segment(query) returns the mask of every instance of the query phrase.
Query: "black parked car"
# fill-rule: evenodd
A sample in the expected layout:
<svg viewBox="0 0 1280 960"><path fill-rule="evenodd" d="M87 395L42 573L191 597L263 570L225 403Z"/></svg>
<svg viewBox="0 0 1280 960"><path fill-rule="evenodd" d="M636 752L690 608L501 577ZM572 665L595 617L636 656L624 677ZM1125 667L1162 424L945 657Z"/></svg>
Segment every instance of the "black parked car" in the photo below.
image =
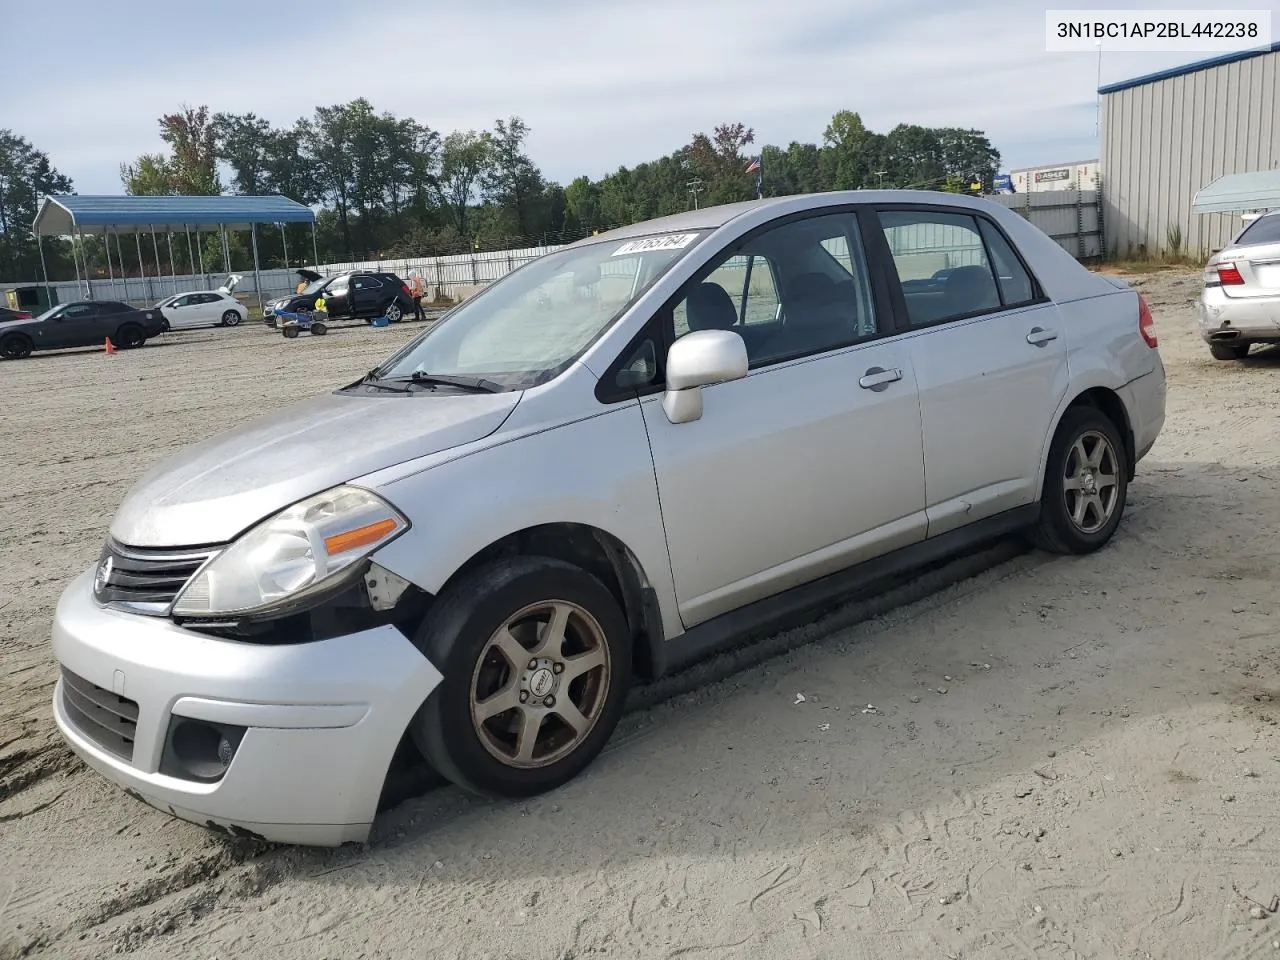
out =
<svg viewBox="0 0 1280 960"><path fill-rule="evenodd" d="M42 350L101 345L109 337L115 346L126 349L142 346L146 340L164 332L164 319L158 310L138 310L125 303L109 301L78 301L57 306L32 319L0 321L0 357L7 359L23 359L36 350Z"/></svg>
<svg viewBox="0 0 1280 960"><path fill-rule="evenodd" d="M0 323L16 320L31 320L33 316L29 311L15 310L5 307L0 307Z"/></svg>
<svg viewBox="0 0 1280 960"><path fill-rule="evenodd" d="M356 318L370 320L384 315L393 322L399 322L407 313L414 313L414 301L408 285L392 272L349 271L330 277L321 277L313 281L299 293L279 299L267 305L264 314L264 324L273 328L277 326L275 314L279 312L295 312L314 309L318 297L324 295L327 314L333 319Z"/></svg>

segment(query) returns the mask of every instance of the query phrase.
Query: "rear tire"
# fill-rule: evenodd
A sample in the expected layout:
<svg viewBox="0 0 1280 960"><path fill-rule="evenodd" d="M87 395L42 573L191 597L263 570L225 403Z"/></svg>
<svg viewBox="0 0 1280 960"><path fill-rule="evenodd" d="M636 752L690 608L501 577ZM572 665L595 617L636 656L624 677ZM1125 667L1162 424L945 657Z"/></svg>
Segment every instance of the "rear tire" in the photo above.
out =
<svg viewBox="0 0 1280 960"><path fill-rule="evenodd" d="M297 338L299 335L298 327L294 325L290 325L282 328L283 337L290 339Z"/></svg>
<svg viewBox="0 0 1280 960"><path fill-rule="evenodd" d="M1222 361L1236 361L1244 359L1249 354L1250 344L1231 341L1223 342L1209 342L1209 349L1213 358Z"/></svg>
<svg viewBox="0 0 1280 960"><path fill-rule="evenodd" d="M327 326L322 322L317 321L312 323L310 330L311 335L322 336L327 333Z"/></svg>
<svg viewBox="0 0 1280 960"><path fill-rule="evenodd" d="M398 302L392 301L385 309L382 315L386 316L391 323L399 323L403 318L403 312Z"/></svg>
<svg viewBox="0 0 1280 960"><path fill-rule="evenodd" d="M237 311L229 310L222 315L221 322L223 326L231 327L236 326L242 321L240 315Z"/></svg>
<svg viewBox="0 0 1280 960"><path fill-rule="evenodd" d="M631 634L616 600L599 581L580 568L550 558L513 556L480 567L443 590L416 633L414 642L444 676L410 724L411 735L426 759L437 771L462 788L488 797L529 797L556 788L579 774L598 755L619 720L631 678Z"/></svg>
<svg viewBox="0 0 1280 960"><path fill-rule="evenodd" d="M6 359L13 360L23 359L29 357L33 349L33 343L30 338L23 334L12 334L0 340L0 355Z"/></svg>
<svg viewBox="0 0 1280 960"><path fill-rule="evenodd" d="M1032 533L1033 543L1041 549L1057 554L1086 554L1097 550L1108 542L1119 525L1127 497L1128 466L1125 446L1118 428L1102 411L1092 407L1081 406L1068 409L1061 420L1050 451L1040 504L1040 517Z"/></svg>

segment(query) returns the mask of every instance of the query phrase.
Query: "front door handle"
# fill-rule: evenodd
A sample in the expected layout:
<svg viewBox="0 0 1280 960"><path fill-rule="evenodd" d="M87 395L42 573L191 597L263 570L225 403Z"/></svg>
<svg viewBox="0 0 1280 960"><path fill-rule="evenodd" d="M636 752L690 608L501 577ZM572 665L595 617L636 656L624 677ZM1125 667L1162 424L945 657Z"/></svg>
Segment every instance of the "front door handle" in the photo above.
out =
<svg viewBox="0 0 1280 960"><path fill-rule="evenodd" d="M902 371L898 369L886 369L878 367L872 367L866 371L865 375L858 380L860 387L878 392L886 389L891 383L902 379Z"/></svg>
<svg viewBox="0 0 1280 960"><path fill-rule="evenodd" d="M1051 330L1046 330L1035 326L1027 335L1026 339L1028 343L1037 346L1043 346L1052 341L1057 339L1057 333Z"/></svg>

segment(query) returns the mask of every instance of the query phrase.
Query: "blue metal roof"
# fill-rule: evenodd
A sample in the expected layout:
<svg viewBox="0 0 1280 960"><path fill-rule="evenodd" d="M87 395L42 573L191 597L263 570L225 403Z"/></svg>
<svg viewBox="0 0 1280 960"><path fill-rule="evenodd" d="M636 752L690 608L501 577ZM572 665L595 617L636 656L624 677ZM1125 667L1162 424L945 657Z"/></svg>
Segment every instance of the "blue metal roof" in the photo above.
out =
<svg viewBox="0 0 1280 960"><path fill-rule="evenodd" d="M1192 210L1196 213L1227 212L1272 209L1280 207L1280 170L1271 170L1231 174L1220 177L1198 191L1194 196Z"/></svg>
<svg viewBox="0 0 1280 960"><path fill-rule="evenodd" d="M313 223L316 215L309 207L282 196L97 196L62 195L45 198L33 224L33 232L44 235L70 235L76 230L92 233L145 231L153 228L220 227L245 230L252 224Z"/></svg>
<svg viewBox="0 0 1280 960"><path fill-rule="evenodd" d="M1263 48L1244 51L1237 51L1212 58L1140 76L1129 80L1117 82L1099 87L1097 92L1101 95L1108 94L1216 67L1221 65L1280 51L1280 41L1270 45L1269 49Z"/></svg>

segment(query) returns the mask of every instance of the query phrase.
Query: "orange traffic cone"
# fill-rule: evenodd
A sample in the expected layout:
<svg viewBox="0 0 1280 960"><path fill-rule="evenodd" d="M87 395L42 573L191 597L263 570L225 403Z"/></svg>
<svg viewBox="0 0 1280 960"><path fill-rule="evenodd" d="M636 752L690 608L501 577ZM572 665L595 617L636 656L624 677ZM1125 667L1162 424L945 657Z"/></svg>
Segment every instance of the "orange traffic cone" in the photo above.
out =
<svg viewBox="0 0 1280 960"><path fill-rule="evenodd" d="M117 348L113 344L109 336L105 340L105 350L106 354L111 355L117 353Z"/></svg>

